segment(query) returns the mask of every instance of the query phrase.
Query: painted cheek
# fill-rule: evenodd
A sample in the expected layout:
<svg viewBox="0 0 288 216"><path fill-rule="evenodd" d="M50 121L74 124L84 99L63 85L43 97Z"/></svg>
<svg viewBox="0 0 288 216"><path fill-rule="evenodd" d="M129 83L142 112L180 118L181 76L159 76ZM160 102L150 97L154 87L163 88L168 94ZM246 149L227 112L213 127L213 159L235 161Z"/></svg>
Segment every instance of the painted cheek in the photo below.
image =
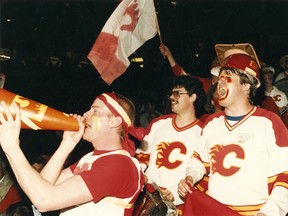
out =
<svg viewBox="0 0 288 216"><path fill-rule="evenodd" d="M232 84L232 78L230 77L224 76L220 76L219 79L217 87L218 101L219 101L223 100L227 98L229 93L229 89L228 87L231 82Z"/></svg>
<svg viewBox="0 0 288 216"><path fill-rule="evenodd" d="M218 82L217 89L218 99L223 98L227 91L227 84L226 79L225 79L221 77L219 81Z"/></svg>
<svg viewBox="0 0 288 216"><path fill-rule="evenodd" d="M98 129L101 127L101 123L98 117L96 116L92 116L91 119L91 123L92 131L100 130Z"/></svg>
<svg viewBox="0 0 288 216"><path fill-rule="evenodd" d="M232 78L230 77L226 77L226 82L228 83L232 83Z"/></svg>

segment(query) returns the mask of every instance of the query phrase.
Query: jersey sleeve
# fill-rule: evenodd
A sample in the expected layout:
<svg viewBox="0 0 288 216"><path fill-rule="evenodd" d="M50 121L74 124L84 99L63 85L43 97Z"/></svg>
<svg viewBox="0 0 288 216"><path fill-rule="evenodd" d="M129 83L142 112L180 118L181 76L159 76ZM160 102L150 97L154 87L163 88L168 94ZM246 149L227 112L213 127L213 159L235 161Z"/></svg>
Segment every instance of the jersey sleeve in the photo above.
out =
<svg viewBox="0 0 288 216"><path fill-rule="evenodd" d="M189 163L188 167L187 167L185 176L191 176L193 180L193 183L194 185L202 179L204 175L209 173L210 166L209 165L209 158L208 151L205 151L206 148L204 144L204 140L203 136L201 136L199 145L198 146L196 150L190 160Z"/></svg>
<svg viewBox="0 0 288 216"><path fill-rule="evenodd" d="M286 215L288 208L288 154L288 142L287 144L288 136L288 131L283 123L280 118L273 113L269 118L272 123L272 129L274 133L267 133L266 138L269 154L269 165L268 169L269 175L269 184L270 192L270 196L268 200L265 204L260 211L268 215ZM271 129L268 125L267 130ZM269 135L274 134L274 136Z"/></svg>
<svg viewBox="0 0 288 216"><path fill-rule="evenodd" d="M166 115L158 117L152 120L149 124L146 129L146 134L142 141L141 142L140 147L136 149L136 153L135 156L138 160L143 171L143 172L147 169L150 159L150 154L153 148L154 143L153 140L154 137L157 132L158 128L161 128L164 123L165 125L165 121L173 117L173 113L172 115L170 114L171 115Z"/></svg>
<svg viewBox="0 0 288 216"><path fill-rule="evenodd" d="M133 162L129 157L121 155L110 155L99 159L92 165L91 170L85 171L80 174L82 178L87 186L90 192L93 197L93 201L96 202L105 197L110 196L119 198L128 197L132 196L138 188L139 176L138 171Z"/></svg>
<svg viewBox="0 0 288 216"><path fill-rule="evenodd" d="M177 63L172 67L173 74L176 76L185 75L187 74L181 66Z"/></svg>

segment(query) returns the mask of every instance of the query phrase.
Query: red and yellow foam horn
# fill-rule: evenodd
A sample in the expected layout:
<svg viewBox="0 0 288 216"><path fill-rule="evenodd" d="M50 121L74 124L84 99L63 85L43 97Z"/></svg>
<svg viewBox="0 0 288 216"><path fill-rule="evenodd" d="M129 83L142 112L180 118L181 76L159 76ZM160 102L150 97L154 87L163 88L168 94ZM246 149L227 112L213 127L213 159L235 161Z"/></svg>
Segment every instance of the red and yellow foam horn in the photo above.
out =
<svg viewBox="0 0 288 216"><path fill-rule="evenodd" d="M21 114L21 128L25 129L44 130L68 130L75 131L79 129L78 121L74 118L65 113L49 107L46 105L37 102L19 95L15 94L4 89L0 89L0 101L4 101L9 107L15 102L19 106Z"/></svg>

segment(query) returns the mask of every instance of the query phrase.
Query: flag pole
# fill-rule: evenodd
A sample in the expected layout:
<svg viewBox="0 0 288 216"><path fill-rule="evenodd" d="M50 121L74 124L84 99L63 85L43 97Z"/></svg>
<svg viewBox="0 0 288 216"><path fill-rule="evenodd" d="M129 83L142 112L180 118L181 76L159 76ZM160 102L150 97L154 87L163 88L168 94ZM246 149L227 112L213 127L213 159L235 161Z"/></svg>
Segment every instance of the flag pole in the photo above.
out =
<svg viewBox="0 0 288 216"><path fill-rule="evenodd" d="M157 17L158 12L154 12L156 13L156 25L157 31L160 41L161 45L162 43L162 39L160 29L158 19L158 15Z"/></svg>
<svg viewBox="0 0 288 216"><path fill-rule="evenodd" d="M158 15L157 17L158 12L155 11L156 17L156 27L160 42L160 44L163 44L162 39L161 33L158 20ZM165 59L165 56L162 57Z"/></svg>

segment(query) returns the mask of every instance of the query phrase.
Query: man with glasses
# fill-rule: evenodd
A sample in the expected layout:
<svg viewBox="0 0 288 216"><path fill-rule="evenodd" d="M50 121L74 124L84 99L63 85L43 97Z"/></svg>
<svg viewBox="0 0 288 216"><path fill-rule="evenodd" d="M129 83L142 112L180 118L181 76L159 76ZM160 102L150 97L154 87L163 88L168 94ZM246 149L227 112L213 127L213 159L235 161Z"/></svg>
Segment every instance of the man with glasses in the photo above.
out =
<svg viewBox="0 0 288 216"><path fill-rule="evenodd" d="M172 91L169 97L173 114L163 115L153 120L148 126L146 130L146 135L141 145L136 151L136 156L140 162L142 168L146 175L148 183L155 182L162 189L164 197L166 197L170 200L180 209L183 201L179 196L177 192L177 186L179 182L185 175L190 159L194 152L199 141L202 125L198 118L201 115L197 112L203 110L206 97L205 93L202 87L202 83L197 79L193 78L190 76L180 75L182 76L175 77L173 85Z"/></svg>
<svg viewBox="0 0 288 216"><path fill-rule="evenodd" d="M252 100L256 90L260 85L259 77L260 71L259 66L254 59L246 55L240 54L235 54L228 57L224 62L220 71L217 90L219 103L225 108L223 112L213 114L207 118L203 127L201 142L197 150L192 159L191 166L188 173L186 173L186 178L180 181L178 191L181 196L186 198L184 211L185 215L193 216L198 215L217 215L215 205L201 209L202 198L198 204L197 209L193 208L195 205L195 195L200 194L191 187L205 175L209 174L208 195L218 202L219 206L224 206L240 215L275 216L285 216L288 211L288 131L278 115L273 112L254 106ZM202 211L197 214L189 213L198 209ZM232 215L232 213L222 215Z"/></svg>

